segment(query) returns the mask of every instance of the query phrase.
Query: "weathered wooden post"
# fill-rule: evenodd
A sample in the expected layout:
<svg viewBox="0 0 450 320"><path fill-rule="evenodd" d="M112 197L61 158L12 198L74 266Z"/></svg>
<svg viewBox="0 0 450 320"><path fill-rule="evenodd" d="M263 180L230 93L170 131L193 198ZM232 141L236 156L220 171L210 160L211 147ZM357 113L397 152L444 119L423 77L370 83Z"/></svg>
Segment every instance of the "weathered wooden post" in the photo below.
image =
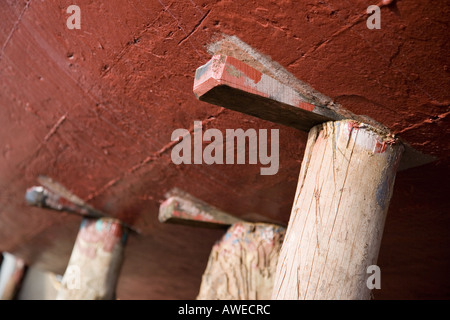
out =
<svg viewBox="0 0 450 320"><path fill-rule="evenodd" d="M307 146L303 160L297 189L286 236L280 255L273 295L274 299L370 299L370 290L366 284L368 276L367 267L376 264L389 203L392 193L396 172L403 149L395 140L378 132L373 127L352 121L345 121L330 122L314 127L309 134Z"/></svg>
<svg viewBox="0 0 450 320"><path fill-rule="evenodd" d="M194 86L194 92L198 99L234 110L309 132L309 136L300 174L297 190L286 235L279 258L272 297L276 299L368 299L371 291L366 287L367 267L376 263L386 215L392 193L396 172L400 164L404 168L419 165L431 160L397 139L383 126L368 118L355 115L329 101L305 84L291 86L297 82L278 66L276 70L270 69L270 63L251 60L251 49L240 50L235 43L228 43L233 49L226 49L234 54L244 56L255 68L235 58L220 54L215 56L205 65L197 69ZM263 69L279 76L280 81L262 72ZM407 151L402 159L403 149Z"/></svg>
<svg viewBox="0 0 450 320"><path fill-rule="evenodd" d="M9 253L5 252L0 254L0 263L0 300L13 300L19 292L22 282L26 273L27 267L24 260Z"/></svg>
<svg viewBox="0 0 450 320"><path fill-rule="evenodd" d="M124 256L124 250L128 232L139 233L136 229L115 218L109 217L101 211L95 209L73 194L63 186L50 178L45 176L40 176L38 180L44 186L36 186L28 189L25 196L27 203L34 206L72 213L84 217L81 224L69 262L62 281L62 285L57 295L57 300L107 300L115 298L115 290Z"/></svg>
<svg viewBox="0 0 450 320"><path fill-rule="evenodd" d="M271 224L240 222L232 225L220 241L213 246L207 265L202 278L202 282L197 299L202 300L266 300L271 298L272 291L277 263L285 231L284 227Z"/></svg>
<svg viewBox="0 0 450 320"><path fill-rule="evenodd" d="M108 300L115 299L115 292L120 270L124 256L124 249L127 237L127 228L123 226L119 220L110 218L91 219L85 218L82 222L68 265L62 280L62 285L57 295L57 300Z"/></svg>
<svg viewBox="0 0 450 320"><path fill-rule="evenodd" d="M268 223L255 223L245 222L199 200L185 193L177 191L178 195L169 197L165 202L161 204L159 217L161 222L167 222L209 227L223 227L228 229L224 236L213 247L208 260L207 266L204 272L197 300L241 300L256 299L261 300L270 299L278 257L285 231L284 227Z"/></svg>

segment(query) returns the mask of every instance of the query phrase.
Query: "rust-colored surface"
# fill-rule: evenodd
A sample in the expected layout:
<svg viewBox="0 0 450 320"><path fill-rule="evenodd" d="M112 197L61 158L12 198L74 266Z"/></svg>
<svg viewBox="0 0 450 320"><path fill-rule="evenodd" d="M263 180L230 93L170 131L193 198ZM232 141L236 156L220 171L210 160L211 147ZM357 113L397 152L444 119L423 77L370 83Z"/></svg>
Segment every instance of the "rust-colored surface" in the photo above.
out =
<svg viewBox="0 0 450 320"><path fill-rule="evenodd" d="M192 92L195 70L211 58L205 47L223 33L237 36L257 50L269 56L299 78L356 114L365 114L386 125L421 151L439 157L437 162L398 173L378 263L382 271L382 289L375 292L375 298L450 298L450 266L448 197L449 153L449 53L448 30L450 7L445 1L399 0L381 10L381 30L370 30L365 26L367 1L273 1L243 2L199 0L175 1L76 1L81 9L81 30L69 30L66 25L68 1L11 1L0 1L0 250L16 253L29 263L60 273L64 271L81 221L78 217L27 207L24 202L25 189L35 184L38 173L48 175L97 208L138 227L143 235L129 238L117 295L121 299L163 299L196 298L211 247L224 231L160 224L157 219L159 205L168 190L177 187L236 216L247 219L259 217L288 222L307 134L198 101ZM203 120L203 128L268 128L280 128L280 167L277 176L260 176L259 165L173 165L170 156L172 131L178 128L192 128L194 120Z"/></svg>

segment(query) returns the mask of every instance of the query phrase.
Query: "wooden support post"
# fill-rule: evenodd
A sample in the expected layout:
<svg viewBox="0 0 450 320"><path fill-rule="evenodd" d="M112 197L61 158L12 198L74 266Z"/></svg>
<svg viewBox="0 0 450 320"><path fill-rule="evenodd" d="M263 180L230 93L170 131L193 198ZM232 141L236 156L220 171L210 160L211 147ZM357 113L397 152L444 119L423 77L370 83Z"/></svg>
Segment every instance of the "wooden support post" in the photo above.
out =
<svg viewBox="0 0 450 320"><path fill-rule="evenodd" d="M56 299L84 300L103 299L114 299L116 286L123 259L123 253L128 233L140 234L137 229L117 219L110 217L89 205L62 185L47 176L39 176L38 180L43 186L35 186L27 189L25 196L26 202L31 205L49 209L77 214L84 217L72 253L69 263L63 278L63 282Z"/></svg>
<svg viewBox="0 0 450 320"><path fill-rule="evenodd" d="M0 273L0 300L11 300L15 299L19 291L27 269L24 260L13 255L5 252L3 255L3 259L1 264Z"/></svg>
<svg viewBox="0 0 450 320"><path fill-rule="evenodd" d="M276 299L367 299L371 295L366 281L368 277L367 268L376 263L385 221L397 169L405 169L433 161L430 157L422 154L389 133L387 128L371 119L353 114L329 100L326 104L321 103L325 99L304 86L292 86L282 79L287 73L280 68L271 74L279 74L276 79L235 58L218 54L207 63L197 69L194 85L194 92L198 99L264 119L310 132L285 240L280 254L272 297ZM241 52L249 52L244 48ZM295 80L287 82L295 84Z"/></svg>
<svg viewBox="0 0 450 320"><path fill-rule="evenodd" d="M278 225L267 223L256 223L246 222L214 207L178 189L174 189L167 195L168 199L161 204L159 214L159 220L164 223L175 223L199 227L219 228L224 227L228 229L222 239L213 246L202 281L197 300L215 300L270 299L271 295L278 256L286 229Z"/></svg>
<svg viewBox="0 0 450 320"><path fill-rule="evenodd" d="M124 255L124 248L126 241L128 229L117 219L109 218L91 219L85 218L82 222L68 266L62 280L62 285L57 295L57 300L107 300L114 299L116 286Z"/></svg>
<svg viewBox="0 0 450 320"><path fill-rule="evenodd" d="M285 228L280 226L263 223L254 223L240 222L232 225L220 241L215 244L210 255L206 269L203 275L200 290L197 299L202 300L265 300L270 299L274 281L274 276L280 250L284 236Z"/></svg>
<svg viewBox="0 0 450 320"><path fill-rule="evenodd" d="M228 228L231 224L244 220L242 220L222 211L217 208L206 203L179 189L174 189L167 195L168 199L161 204L158 217L160 222L165 223L183 224L193 226L199 226L211 228Z"/></svg>
<svg viewBox="0 0 450 320"><path fill-rule="evenodd" d="M273 299L370 299L370 290L366 284L368 276L367 268L376 263L382 237L385 219L392 193L396 173L403 149L394 139L379 132L373 127L350 120L330 122L314 127L309 133L307 146L302 164L297 190L285 239L281 252L275 280L273 295Z"/></svg>

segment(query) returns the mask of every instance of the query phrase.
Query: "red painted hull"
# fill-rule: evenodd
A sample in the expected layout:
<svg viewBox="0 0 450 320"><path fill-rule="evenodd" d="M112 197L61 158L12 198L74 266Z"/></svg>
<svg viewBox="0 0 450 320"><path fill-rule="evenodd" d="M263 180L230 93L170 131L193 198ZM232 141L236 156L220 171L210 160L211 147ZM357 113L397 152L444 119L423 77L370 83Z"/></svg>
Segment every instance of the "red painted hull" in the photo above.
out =
<svg viewBox="0 0 450 320"><path fill-rule="evenodd" d="M314 1L241 3L228 1L76 1L81 9L81 30L68 30L66 9L72 2L0 1L0 251L10 251L24 258L28 263L59 273L64 272L81 221L79 217L25 206L24 196L26 189L34 185L39 174L49 175L95 207L139 228L143 235L129 238L117 295L121 299L166 299L195 298L211 247L224 231L159 224L157 217L159 206L168 190L177 187L223 210L244 218L263 218L286 223L289 216L306 139L305 133L198 101L192 92L195 70L211 58L205 47L223 33L236 36L279 63L296 76L357 114L365 114L386 125L421 151L440 158L435 163L399 173L387 220L379 262L382 272L382 290L374 292L376 298L450 298L450 282L447 272L450 267L448 198L448 131L449 119L448 30L449 4L442 1L431 4L420 0L403 1L381 8L382 26L380 30L368 30L365 23L366 2ZM190 128L196 120L202 120L205 127L219 129L276 128L280 129L280 169L276 176L259 176L260 165L174 165L171 160L171 133L178 128Z"/></svg>

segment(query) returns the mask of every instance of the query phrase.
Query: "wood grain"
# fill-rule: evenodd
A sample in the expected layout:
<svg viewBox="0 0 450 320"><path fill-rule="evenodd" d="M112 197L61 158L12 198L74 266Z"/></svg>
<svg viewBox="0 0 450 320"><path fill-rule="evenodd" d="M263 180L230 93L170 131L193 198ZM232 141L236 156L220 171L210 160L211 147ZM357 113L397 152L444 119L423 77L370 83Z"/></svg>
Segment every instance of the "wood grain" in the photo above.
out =
<svg viewBox="0 0 450 320"><path fill-rule="evenodd" d="M386 216L393 188L397 168L404 148L394 140L375 131L371 126L348 120L347 121L329 122L315 127L310 131L290 219L277 267L273 295L273 299L369 299L370 291L366 286L368 266L376 264Z"/></svg>
<svg viewBox="0 0 450 320"><path fill-rule="evenodd" d="M116 286L123 260L124 248L126 237L126 229L117 219L105 218L99 219L84 219L77 237L75 245L67 268L62 281L62 285L57 296L57 300L110 300L115 298L115 294Z"/></svg>

